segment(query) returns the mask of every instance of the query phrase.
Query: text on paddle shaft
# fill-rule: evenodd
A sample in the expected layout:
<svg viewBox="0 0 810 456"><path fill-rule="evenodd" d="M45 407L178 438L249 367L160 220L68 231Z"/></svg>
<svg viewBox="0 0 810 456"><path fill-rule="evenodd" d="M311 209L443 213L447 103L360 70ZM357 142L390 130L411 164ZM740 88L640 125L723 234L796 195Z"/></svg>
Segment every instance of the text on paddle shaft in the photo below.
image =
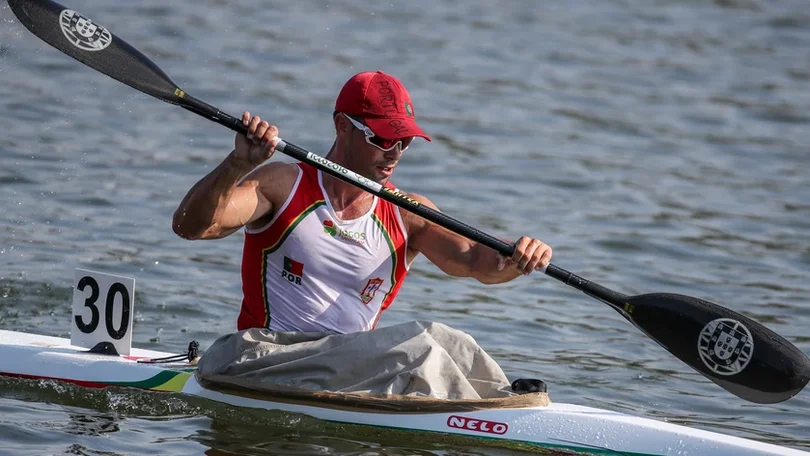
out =
<svg viewBox="0 0 810 456"><path fill-rule="evenodd" d="M396 189L388 188L383 188L383 192L387 193L394 196L398 199L402 200L408 203L413 206L419 206L420 204L419 202Z"/></svg>
<svg viewBox="0 0 810 456"><path fill-rule="evenodd" d="M328 170L330 170L340 174L349 180L356 182L366 189L370 189L373 191L378 192L383 188L380 184L362 176L342 166L332 162L321 156L313 153L307 153L307 159L322 166Z"/></svg>
<svg viewBox="0 0 810 456"><path fill-rule="evenodd" d="M110 287L106 294L105 321L105 325L108 335L116 340L120 340L126 335L129 323L130 305L130 297L127 288L119 282L115 282ZM100 295L99 284L93 277L85 276L78 282L77 289L83 291L89 286L91 293L89 297L85 299L85 307L90 308L91 314L91 318L90 322L86 324L81 315L74 315L75 322L79 330L87 334L94 332L98 326L100 318L100 313L96 303ZM113 320L115 301L116 296L120 296L122 305L121 320L118 329L115 328Z"/></svg>

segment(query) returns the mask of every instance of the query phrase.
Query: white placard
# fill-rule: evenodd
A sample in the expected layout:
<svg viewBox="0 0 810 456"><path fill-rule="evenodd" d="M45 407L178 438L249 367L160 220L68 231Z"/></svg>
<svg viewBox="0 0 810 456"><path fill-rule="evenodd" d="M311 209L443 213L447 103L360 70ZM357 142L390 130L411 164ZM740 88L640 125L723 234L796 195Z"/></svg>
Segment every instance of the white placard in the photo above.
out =
<svg viewBox="0 0 810 456"><path fill-rule="evenodd" d="M71 333L71 345L92 348L101 342L111 342L120 355L130 355L132 339L132 327L134 312L134 289L135 279L131 278L76 268L74 276Z"/></svg>

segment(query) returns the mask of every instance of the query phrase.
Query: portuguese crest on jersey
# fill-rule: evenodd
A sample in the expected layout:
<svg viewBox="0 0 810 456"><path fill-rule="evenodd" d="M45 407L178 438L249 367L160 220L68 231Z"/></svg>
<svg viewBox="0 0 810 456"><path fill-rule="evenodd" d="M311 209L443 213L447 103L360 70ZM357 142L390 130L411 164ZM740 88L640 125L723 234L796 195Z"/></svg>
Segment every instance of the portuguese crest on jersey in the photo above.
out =
<svg viewBox="0 0 810 456"><path fill-rule="evenodd" d="M85 51L100 51L108 47L112 41L112 35L107 29L99 25L95 24L89 19L72 10L67 9L60 12L60 26L64 35L74 46Z"/></svg>
<svg viewBox="0 0 810 456"><path fill-rule="evenodd" d="M706 366L714 372L720 375L728 376L736 374L744 370L753 357L754 343L751 333L741 322L728 318L718 318L705 325L698 338L698 351L701 359Z"/></svg>
<svg viewBox="0 0 810 456"><path fill-rule="evenodd" d="M361 301L365 304L369 304L373 299L376 293L380 288L384 282L384 280L380 278L374 278L369 280L363 290L361 291L360 296Z"/></svg>

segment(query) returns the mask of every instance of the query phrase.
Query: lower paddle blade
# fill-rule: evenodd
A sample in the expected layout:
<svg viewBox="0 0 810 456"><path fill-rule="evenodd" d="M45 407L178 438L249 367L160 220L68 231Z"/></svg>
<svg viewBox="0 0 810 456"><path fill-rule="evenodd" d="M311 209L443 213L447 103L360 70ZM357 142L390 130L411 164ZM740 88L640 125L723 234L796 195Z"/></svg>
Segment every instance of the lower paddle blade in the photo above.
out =
<svg viewBox="0 0 810 456"><path fill-rule="evenodd" d="M49 0L8 0L10 8L24 26L42 40L66 54L91 67L127 85L168 102L177 104L183 93L169 77L144 55L111 33L105 28L76 12Z"/></svg>
<svg viewBox="0 0 810 456"><path fill-rule="evenodd" d="M676 294L654 293L630 297L626 301L623 314L640 329L681 360L726 390L751 402L767 404L785 401L801 391L810 379L810 359L795 346L773 331L747 317L706 300Z"/></svg>

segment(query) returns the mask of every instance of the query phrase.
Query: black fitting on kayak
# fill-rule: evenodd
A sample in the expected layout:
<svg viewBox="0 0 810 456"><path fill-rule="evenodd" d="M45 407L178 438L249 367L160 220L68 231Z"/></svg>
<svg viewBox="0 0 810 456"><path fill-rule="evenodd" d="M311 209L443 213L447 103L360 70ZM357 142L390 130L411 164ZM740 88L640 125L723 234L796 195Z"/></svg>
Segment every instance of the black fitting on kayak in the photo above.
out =
<svg viewBox="0 0 810 456"><path fill-rule="evenodd" d="M545 382L541 380L535 379L516 379L511 385L513 391L519 394L534 393L547 393L547 386Z"/></svg>
<svg viewBox="0 0 810 456"><path fill-rule="evenodd" d="M105 355L119 356L118 352L114 345L110 342L98 342L94 347L89 350L89 353Z"/></svg>
<svg viewBox="0 0 810 456"><path fill-rule="evenodd" d="M199 348L199 344L196 340L192 340L189 344L187 356L187 360L190 362L197 358L199 355L198 356Z"/></svg>
<svg viewBox="0 0 810 456"><path fill-rule="evenodd" d="M142 359L137 360L138 363L149 364L168 363L184 361L191 363L198 357L199 348L199 344L196 340L192 340L189 344L187 353L160 358Z"/></svg>

